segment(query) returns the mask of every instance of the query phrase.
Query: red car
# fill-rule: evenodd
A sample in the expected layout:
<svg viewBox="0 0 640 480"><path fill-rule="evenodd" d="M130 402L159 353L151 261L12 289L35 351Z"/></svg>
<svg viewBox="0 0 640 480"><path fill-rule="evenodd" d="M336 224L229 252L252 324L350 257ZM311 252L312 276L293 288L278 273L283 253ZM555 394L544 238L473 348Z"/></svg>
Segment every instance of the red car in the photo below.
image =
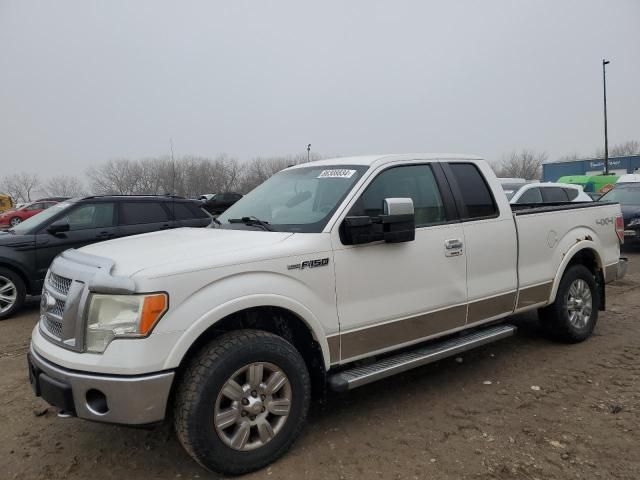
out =
<svg viewBox="0 0 640 480"><path fill-rule="evenodd" d="M28 203L18 208L8 210L0 214L0 228L14 227L23 221L58 203L55 201L38 201L36 202Z"/></svg>

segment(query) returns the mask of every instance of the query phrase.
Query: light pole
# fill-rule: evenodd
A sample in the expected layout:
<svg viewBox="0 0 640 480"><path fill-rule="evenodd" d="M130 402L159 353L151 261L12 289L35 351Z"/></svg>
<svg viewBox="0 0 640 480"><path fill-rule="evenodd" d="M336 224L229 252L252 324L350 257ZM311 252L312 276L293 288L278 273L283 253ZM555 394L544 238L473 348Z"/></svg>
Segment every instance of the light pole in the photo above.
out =
<svg viewBox="0 0 640 480"><path fill-rule="evenodd" d="M607 113L606 90L606 65L610 63L610 61L604 59L602 60L603 78L603 88L604 110L604 157L605 175L609 175L608 147L607 119Z"/></svg>
<svg viewBox="0 0 640 480"><path fill-rule="evenodd" d="M308 144L307 147L307 163L311 162L310 161L310 154L311 144Z"/></svg>

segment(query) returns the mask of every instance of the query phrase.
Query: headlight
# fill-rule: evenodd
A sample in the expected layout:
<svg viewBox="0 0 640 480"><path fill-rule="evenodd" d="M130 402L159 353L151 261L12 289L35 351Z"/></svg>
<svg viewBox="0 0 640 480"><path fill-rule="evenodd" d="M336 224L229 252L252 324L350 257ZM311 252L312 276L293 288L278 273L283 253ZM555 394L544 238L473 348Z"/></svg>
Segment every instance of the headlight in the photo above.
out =
<svg viewBox="0 0 640 480"><path fill-rule="evenodd" d="M630 221L627 226L630 227L636 226L640 226L640 218L635 218Z"/></svg>
<svg viewBox="0 0 640 480"><path fill-rule="evenodd" d="M167 310L168 306L168 298L165 293L137 295L116 295L92 294L87 320L86 335L86 351L100 353L104 351L111 341L116 338L136 338L143 337L150 333L153 328Z"/></svg>

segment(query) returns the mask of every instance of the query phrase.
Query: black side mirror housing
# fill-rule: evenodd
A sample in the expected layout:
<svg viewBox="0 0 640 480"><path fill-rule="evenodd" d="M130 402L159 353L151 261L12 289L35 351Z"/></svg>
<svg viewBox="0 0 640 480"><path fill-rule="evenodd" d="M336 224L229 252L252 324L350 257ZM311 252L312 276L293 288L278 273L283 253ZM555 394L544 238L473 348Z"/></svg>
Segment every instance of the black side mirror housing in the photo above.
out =
<svg viewBox="0 0 640 480"><path fill-rule="evenodd" d="M340 229L340 236L343 244L348 245L364 244L379 241L390 243L396 243L412 241L415 239L415 218L412 199L408 198L389 198L384 201L384 214L377 217L361 216L345 217Z"/></svg>
<svg viewBox="0 0 640 480"><path fill-rule="evenodd" d="M61 233L68 232L70 229L69 223L65 220L58 220L54 222L47 228L47 232L53 235L58 235Z"/></svg>

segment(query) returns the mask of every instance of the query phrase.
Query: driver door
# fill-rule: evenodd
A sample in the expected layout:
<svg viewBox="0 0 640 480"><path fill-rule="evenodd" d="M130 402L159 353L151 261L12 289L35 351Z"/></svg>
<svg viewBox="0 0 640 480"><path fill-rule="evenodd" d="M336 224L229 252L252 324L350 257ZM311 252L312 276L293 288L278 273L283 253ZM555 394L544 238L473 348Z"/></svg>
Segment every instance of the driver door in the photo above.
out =
<svg viewBox="0 0 640 480"><path fill-rule="evenodd" d="M79 205L70 210L65 216L52 219L55 221L67 221L69 225L69 231L56 234L50 234L45 226L36 236L36 266L39 279L43 281L50 264L54 258L63 251L72 248L79 248L83 246L116 237L117 231L115 220L115 205L111 202L98 202Z"/></svg>
<svg viewBox="0 0 640 480"><path fill-rule="evenodd" d="M335 227L332 235L338 311L340 326L341 362L346 362L413 343L455 328L465 326L467 309L466 258L463 227L458 220L450 190L439 165L435 163L394 165L379 172L349 209L347 216L376 216L381 214L385 198L412 198L414 205L416 228L415 240L402 243L377 242L359 245L343 245Z"/></svg>

